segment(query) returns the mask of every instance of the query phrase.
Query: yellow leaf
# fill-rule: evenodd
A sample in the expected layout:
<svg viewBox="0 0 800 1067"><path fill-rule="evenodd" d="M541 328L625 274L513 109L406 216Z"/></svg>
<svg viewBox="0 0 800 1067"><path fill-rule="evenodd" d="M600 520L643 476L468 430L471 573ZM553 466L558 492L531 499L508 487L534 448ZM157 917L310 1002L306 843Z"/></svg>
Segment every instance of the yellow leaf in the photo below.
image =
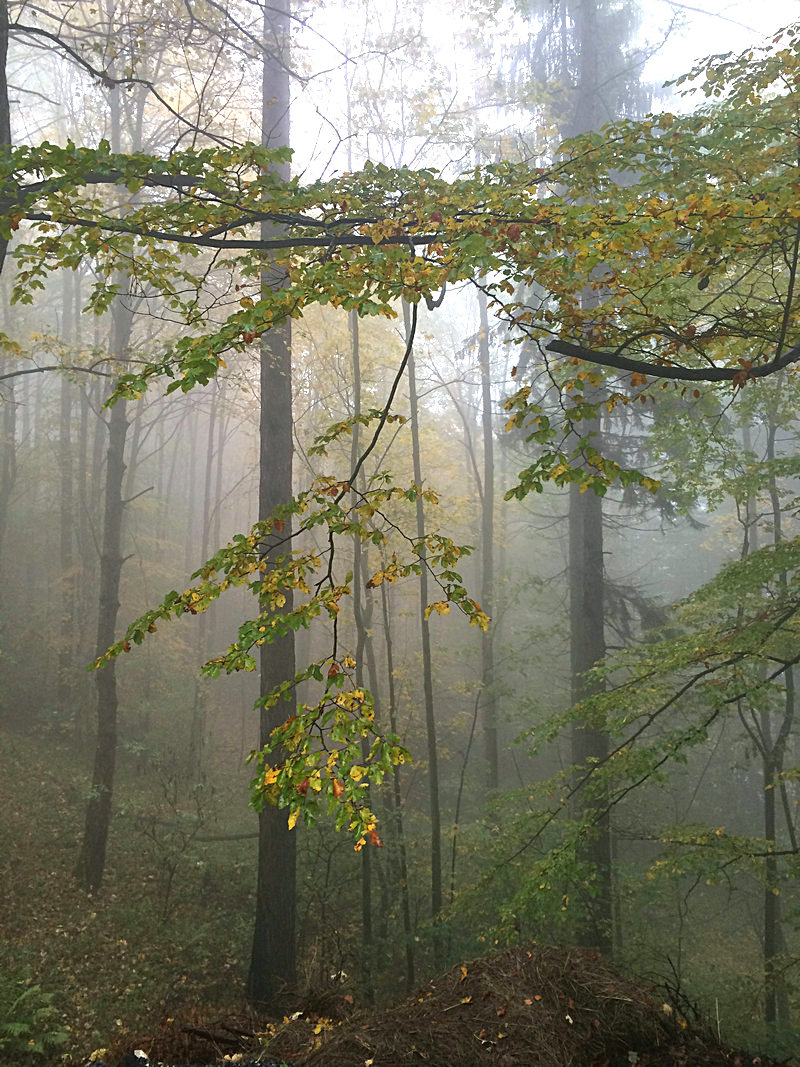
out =
<svg viewBox="0 0 800 1067"><path fill-rule="evenodd" d="M296 809L290 813L288 819L288 826L290 830L294 829L298 819L299 815L299 809Z"/></svg>

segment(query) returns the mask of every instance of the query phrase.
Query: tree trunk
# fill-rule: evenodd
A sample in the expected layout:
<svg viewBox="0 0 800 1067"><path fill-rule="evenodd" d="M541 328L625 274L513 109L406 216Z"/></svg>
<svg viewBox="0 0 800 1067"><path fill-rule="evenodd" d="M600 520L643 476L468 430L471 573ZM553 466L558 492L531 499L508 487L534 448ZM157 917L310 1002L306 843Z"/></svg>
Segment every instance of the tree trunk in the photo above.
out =
<svg viewBox="0 0 800 1067"><path fill-rule="evenodd" d="M9 17L7 0L0 0L0 153L6 153L12 145L10 122L10 107L7 78L7 64L9 37ZM8 240L0 237L0 272L2 272L8 246Z"/></svg>
<svg viewBox="0 0 800 1067"><path fill-rule="evenodd" d="M77 581L75 551L76 519L74 501L74 465L71 432L73 404L73 384L63 372L60 379L59 441L60 507L59 524L60 588L61 596L57 683L57 706L64 722L73 722L75 699L75 664L76 658L75 637L77 610ZM74 318L73 273L65 271L63 275L62 304L62 335L72 351L76 350L76 323Z"/></svg>
<svg viewBox="0 0 800 1067"><path fill-rule="evenodd" d="M405 842L400 767L397 766L392 776L393 822L398 852L399 884L404 938L406 973L406 992L411 993L415 984L415 961L407 853ZM391 733L397 735L397 708L394 671L393 646L386 583L382 583L380 587L386 661L389 724Z"/></svg>
<svg viewBox="0 0 800 1067"><path fill-rule="evenodd" d="M296 982L295 933L296 834L288 828L286 811L267 804L259 815L259 841L255 923L247 993L254 1003L267 1003L283 988ZM265 520L279 504L288 502L292 495L292 396L291 333L289 323L262 335L261 346L260 470L259 517ZM289 143L289 103L288 52L291 0L279 0L264 10L264 42L262 97L262 143L272 147ZM260 691L262 698L280 682L295 675L294 639L292 633L274 643L260 646ZM283 701L260 714L260 743L265 746L274 728L294 711ZM262 273L262 286L269 287L283 282L268 263ZM278 171L288 179L288 165ZM287 610L291 609L291 599L287 593ZM265 238L269 232L265 224L262 229Z"/></svg>
<svg viewBox="0 0 800 1067"><path fill-rule="evenodd" d="M90 893L95 893L100 889L103 878L111 816L117 745L117 723L118 701L116 678L116 660L112 659L95 673L97 700L97 730L91 795L87 806L83 839L75 876L80 886ZM122 528L124 508L122 490L125 467L124 454L127 431L126 402L120 399L111 410L108 422L108 446L105 488L103 535L99 582L100 590L97 625L96 656L102 656L115 639L122 566ZM122 361L128 347L132 322L129 310L117 299L112 308L112 354Z"/></svg>
<svg viewBox="0 0 800 1067"><path fill-rule="evenodd" d="M187 756L188 772L193 781L199 782L202 776L208 701L208 678L198 672L196 676ZM216 389L212 395L207 427L206 455L204 473L202 514L200 520L203 531L200 558L204 561L209 557L212 543L210 539L212 502L213 469L216 440L216 426L218 413L219 393ZM197 644L201 663L207 662L210 654L210 630L208 613L203 613L199 620Z"/></svg>
<svg viewBox="0 0 800 1067"><path fill-rule="evenodd" d="M765 859L764 888L764 956L765 986L765 1021L769 1026L778 1023L788 1026L790 1022L790 1004L784 976L780 971L778 957L787 950L781 915L780 874L777 856L769 852ZM795 689L793 669L790 665L784 675L784 700L783 715L778 721L777 736L773 737L770 709L764 708L761 718L763 786L764 792L764 836L769 848L778 848L776 814L776 803L783 781L785 749L795 721ZM777 546L783 540L781 504L774 472L776 425L770 422L767 427L767 441L766 458L770 466L768 484L772 514L773 544ZM784 571L779 578L782 595L788 595L788 576ZM795 838L792 811L786 810L789 836Z"/></svg>
<svg viewBox="0 0 800 1067"><path fill-rule="evenodd" d="M478 344L482 399L483 465L483 481L481 499L481 568L482 574L481 607L491 617L493 613L494 594L494 480L493 417L491 387L488 314L486 293L479 289L478 296L480 323ZM494 684L494 626L488 632L481 635L481 667L483 726L486 766L486 781L488 794L495 792L499 786L497 706Z"/></svg>
<svg viewBox="0 0 800 1067"><path fill-rule="evenodd" d="M582 493L578 485L571 483L569 497L570 670L572 703L577 703L596 690L585 677L587 671L605 655L603 533L603 500L590 489ZM605 803L603 796L589 802L579 793L575 805L576 817L589 820L593 827L579 858L592 867L594 875L593 890L584 900L586 920L579 925L577 942L610 954L613 949L613 903L611 858L612 852L609 814L601 814ZM600 124L598 74L598 20L595 0L578 0L575 13L575 35L580 53L578 77L570 134L596 129ZM578 722L573 727L571 742L572 759L579 775L589 766L606 759L610 748L604 729ZM600 420L595 418L580 422L580 436L591 436L592 444L598 451L602 450ZM585 393L586 402L599 403L599 390ZM587 290L586 301L592 301L594 294Z"/></svg>
<svg viewBox="0 0 800 1067"><path fill-rule="evenodd" d="M103 878L110 825L117 747L117 724L118 702L115 658L95 672L97 699L97 732L91 793L85 816L84 835L76 869L77 883L89 893L99 892ZM96 657L102 656L114 640L119 607L122 565L123 483L125 468L125 445L128 426L125 400L118 400L109 411L102 550L100 562ZM133 320L132 309L117 296L112 303L110 353L122 367L128 356ZM112 150L119 153L121 145L120 93L118 89L110 92L111 142Z"/></svg>
<svg viewBox="0 0 800 1067"><path fill-rule="evenodd" d="M361 920L362 934L361 955L362 977L362 994L367 1005L374 1003L374 986L375 954L372 915L373 856L371 846L361 849ZM362 688L364 675L363 662L366 653L367 633L366 607L364 603L364 549L360 538L356 535L353 542L353 605L356 634L356 685ZM353 418L361 414L361 382L359 328L358 314L354 309L348 316L353 368ZM355 469L360 453L360 424L354 420L352 431L350 469ZM362 738L361 743L362 760L366 763L369 757L369 738ZM365 480L363 470L358 477L358 485L363 491ZM371 804L368 785L364 799L367 806Z"/></svg>
<svg viewBox="0 0 800 1067"><path fill-rule="evenodd" d="M427 749L431 830L431 915L433 931L434 964L437 970L443 965L443 941L439 927L442 904L440 785L438 767L438 753L432 679L432 658L429 623L424 614L429 600L427 570L423 564L420 579L420 617L424 697ZM422 488L419 418L414 357L412 349L408 362L411 431L414 480L419 492ZM423 541L425 534L425 516L423 499L418 495L416 504L417 541ZM406 339L410 331L410 317L408 305L403 303ZM420 558L424 560L424 550Z"/></svg>

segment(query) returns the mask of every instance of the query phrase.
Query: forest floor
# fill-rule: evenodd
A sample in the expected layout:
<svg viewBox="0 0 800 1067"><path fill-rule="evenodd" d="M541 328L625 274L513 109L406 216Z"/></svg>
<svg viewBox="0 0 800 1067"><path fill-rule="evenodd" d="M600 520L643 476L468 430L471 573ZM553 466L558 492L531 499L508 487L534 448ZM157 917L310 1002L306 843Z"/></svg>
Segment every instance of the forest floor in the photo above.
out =
<svg viewBox="0 0 800 1067"><path fill-rule="evenodd" d="M117 1067L128 1052L142 1048L156 1064L196 1064L282 1060L300 1067L396 1067L425 1064L431 1067L625 1067L769 1067L780 1062L727 1049L684 1003L664 1007L664 995L650 985L626 978L596 953L529 943L460 963L388 1008L355 1011L353 995L340 985L313 999L287 998L275 1018L256 1017L234 1000L243 987L253 905L247 842L204 846L201 865L188 853L172 888L157 875L163 867L162 847L143 832L155 816L130 789L135 779L121 781L104 892L96 899L87 898L74 884L73 872L85 801L85 781L71 769L71 752L51 737L44 742L6 736L0 754L0 986L15 995L19 981L49 1013L30 1024L65 1032L48 1063L79 1067L102 1045L106 1067ZM24 1054L7 1059L0 1049L0 1063L14 1067L35 1062Z"/></svg>
<svg viewBox="0 0 800 1067"><path fill-rule="evenodd" d="M510 1067L773 1067L780 1061L725 1047L701 1019L688 1019L647 986L624 977L599 954L583 949L543 947L534 942L455 966L391 1008L373 1011L350 1011L347 996L335 991L316 1010L296 1011L275 1022L249 1017L172 1018L151 1035L140 1036L138 1046L157 1064L202 1064L227 1062L285 1062L302 1067L397 1067L426 1064L436 1067L477 1067L482 1064ZM117 1067L124 1053L132 1048L129 1044L107 1050L106 1067Z"/></svg>

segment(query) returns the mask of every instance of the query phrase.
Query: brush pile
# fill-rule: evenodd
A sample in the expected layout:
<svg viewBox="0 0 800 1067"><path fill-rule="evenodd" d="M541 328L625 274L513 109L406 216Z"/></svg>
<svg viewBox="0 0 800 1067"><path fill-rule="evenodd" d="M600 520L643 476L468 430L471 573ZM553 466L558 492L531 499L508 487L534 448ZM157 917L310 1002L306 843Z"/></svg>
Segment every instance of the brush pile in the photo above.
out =
<svg viewBox="0 0 800 1067"><path fill-rule="evenodd" d="M504 950L451 968L412 996L387 1009L357 1012L337 1022L306 1011L272 1024L260 1022L257 1041L254 1026L230 1022L199 1025L174 1020L171 1041L164 1030L155 1035L148 1052L152 1064L221 1063L227 1053L227 1062L268 1061L304 1067L478 1067L483 1064L503 1067L778 1067L777 1061L724 1047L710 1028L697 1021L689 1022L650 987L626 978L598 953L584 949L543 947L534 943Z"/></svg>

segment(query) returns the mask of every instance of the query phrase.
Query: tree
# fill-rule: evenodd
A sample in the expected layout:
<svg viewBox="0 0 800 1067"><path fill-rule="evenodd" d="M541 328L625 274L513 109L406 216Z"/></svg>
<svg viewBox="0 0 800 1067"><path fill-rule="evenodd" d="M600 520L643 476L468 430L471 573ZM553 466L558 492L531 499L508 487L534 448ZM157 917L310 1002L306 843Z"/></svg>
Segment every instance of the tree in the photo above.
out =
<svg viewBox="0 0 800 1067"><path fill-rule="evenodd" d="M512 425L525 426L543 450L509 495L518 497L551 481L602 493L611 480L653 487L653 480L585 446L578 457L568 435L595 416L598 403L585 400L583 359L632 374L629 384L645 399L653 394L650 378L732 382L737 388L783 369L797 356L791 317L776 318L773 304L741 305L746 277L759 272L785 296L794 284L781 264L796 230L796 205L791 189L793 84L767 92L799 65L796 30L789 30L776 47L753 60L714 60L706 70L711 105L682 119L668 114L641 122L625 121L565 143L558 163L545 170L497 162L450 182L428 171L368 166L361 172L306 186L275 174L286 153L257 146L176 153L168 159L48 146L13 150L5 165L7 234L25 224L25 239L16 247L16 298L27 301L47 271L91 255L106 275L90 297L96 311L112 299L113 266L124 256L136 284L152 286L186 322L185 332L147 365L121 379L116 395L133 397L159 375L170 377L168 392L208 382L228 353L321 301L362 314L395 314L394 300L433 301L442 284L485 273L494 309L521 340L529 337L568 360L559 374L567 423L553 428L521 388L507 403ZM419 487L369 489L355 511L342 503L359 471L341 479L310 487L207 562L188 592L170 596L130 626L126 640L138 644L159 620L204 609L232 584L247 584L268 607L242 625L237 641L205 667L210 674L253 667L255 652L324 613L333 623L349 583L334 580L335 535L346 532L368 539L394 536L380 508L403 495L416 505ZM257 779L257 794L290 807L290 820L331 804L362 846L376 831L358 783L371 773L376 781L403 753L373 729L367 694L338 667L327 679L319 662L296 675L321 684L321 701L277 726L266 747L289 753ZM382 572L381 582L428 569L443 591L428 612L446 615L454 605L481 626L486 621L455 570L464 552L440 536L418 540ZM213 249L222 275L244 279L240 305L218 328L204 329L197 281L176 251L179 246L195 257ZM122 219L85 193L93 185L159 189L159 196L132 202ZM331 535L326 569L311 549L276 560L262 550L301 544L302 533L319 525ZM263 253L272 253L287 276L284 287L260 288ZM321 763L320 751L307 740L328 728L337 730L335 764ZM381 431L413 346L413 329L384 413L362 416ZM630 390L610 389L601 403L621 410L632 401ZM526 305L515 293L534 281L546 298ZM284 227L283 233L256 237L249 228L264 222ZM371 737L369 768L359 761L363 736ZM191 301L179 295L176 280L195 283ZM597 298L590 309L579 299L588 281ZM626 188L614 181L620 170L636 176ZM712 102L724 80L728 94L720 106ZM384 525L366 527L363 508ZM305 576L323 572L313 591ZM106 654L112 658L126 648L120 641ZM179 194L202 189L202 198ZM287 594L304 594L293 606Z"/></svg>
<svg viewBox="0 0 800 1067"><path fill-rule="evenodd" d="M283 986L292 986L295 976L295 927L296 837L290 831L283 813L270 805L259 811L258 871L255 924L248 987L249 997L256 1002L270 1002ZM272 330L260 335L260 457L259 520L266 525L278 508L293 496L292 469L293 440L291 334L289 319ZM289 74L288 59L290 0L282 0L278 6L264 7L264 37L262 99L262 141L265 147L289 143ZM273 732L286 718L283 706L268 703L270 694L295 676L294 638L290 630L274 642L263 644L260 651L260 747L269 746ZM265 262L260 277L262 301L283 284L283 266ZM281 563L281 551L265 537L259 549L267 566ZM289 180L288 161L270 169L272 174L284 184ZM268 239L272 229L268 220L261 227L262 236ZM291 611L293 593L285 591L285 606Z"/></svg>

